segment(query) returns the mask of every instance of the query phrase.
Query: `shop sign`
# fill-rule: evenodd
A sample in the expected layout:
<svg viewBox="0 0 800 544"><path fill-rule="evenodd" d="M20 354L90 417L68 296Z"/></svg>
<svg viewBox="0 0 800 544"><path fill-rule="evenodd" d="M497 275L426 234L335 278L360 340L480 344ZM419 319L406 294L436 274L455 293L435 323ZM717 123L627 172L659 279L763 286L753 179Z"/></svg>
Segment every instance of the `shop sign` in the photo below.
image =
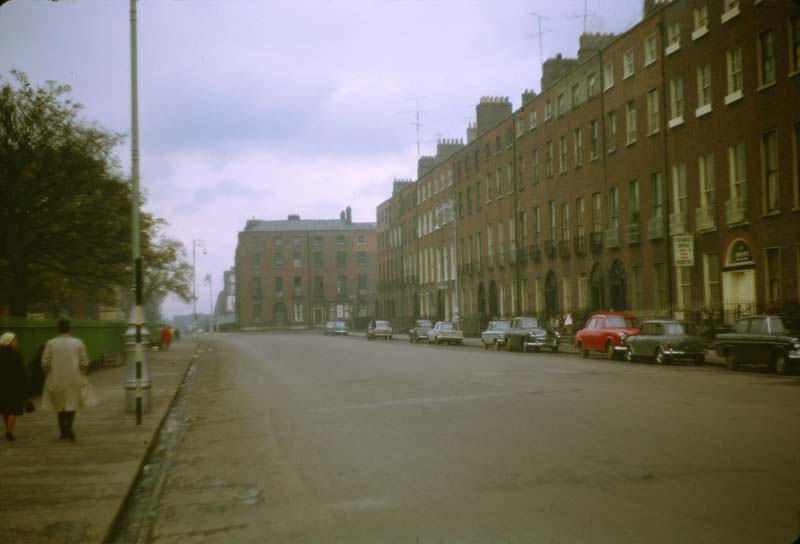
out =
<svg viewBox="0 0 800 544"><path fill-rule="evenodd" d="M729 252L728 266L731 266L743 264L748 264L753 262L753 259L751 250L747 243L743 240L737 240L733 245Z"/></svg>
<svg viewBox="0 0 800 544"><path fill-rule="evenodd" d="M673 253L675 266L680 267L690 267L694 266L694 235L679 235L673 237Z"/></svg>

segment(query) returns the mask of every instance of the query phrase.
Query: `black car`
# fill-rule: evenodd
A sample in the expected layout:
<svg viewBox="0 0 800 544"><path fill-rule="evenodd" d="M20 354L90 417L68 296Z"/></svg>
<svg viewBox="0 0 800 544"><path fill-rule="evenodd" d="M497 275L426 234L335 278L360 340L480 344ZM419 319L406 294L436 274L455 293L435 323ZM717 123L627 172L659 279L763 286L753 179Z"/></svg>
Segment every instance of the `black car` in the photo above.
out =
<svg viewBox="0 0 800 544"><path fill-rule="evenodd" d="M756 315L737 320L732 333L718 334L715 339L715 348L718 355L725 358L727 366L732 370L736 370L740 364L766 364L779 374L790 374L793 365L800 363L800 338L786 329L780 316L772 315Z"/></svg>
<svg viewBox="0 0 800 544"><path fill-rule="evenodd" d="M430 320L422 319L416 321L414 326L409 331L409 342L419 342L422 340L428 341L428 332L433 328L433 324Z"/></svg>
<svg viewBox="0 0 800 544"><path fill-rule="evenodd" d="M551 329L540 326L536 317L517 317L512 319L511 327L506 333L506 341L509 351L519 350L523 352L532 351L538 351L543 348L551 350L554 354L559 348L560 337L559 333Z"/></svg>

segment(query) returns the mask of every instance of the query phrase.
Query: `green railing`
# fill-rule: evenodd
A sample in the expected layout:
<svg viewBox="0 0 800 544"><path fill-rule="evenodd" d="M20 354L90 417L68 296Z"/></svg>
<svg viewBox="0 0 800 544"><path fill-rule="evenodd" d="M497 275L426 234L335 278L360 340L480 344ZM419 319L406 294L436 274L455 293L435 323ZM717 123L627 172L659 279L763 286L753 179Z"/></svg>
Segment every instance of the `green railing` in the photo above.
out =
<svg viewBox="0 0 800 544"><path fill-rule="evenodd" d="M125 333L128 327L127 323L119 321L105 321L71 320L71 334L84 342L94 367L106 360L113 358L124 362L125 344ZM33 320L21 318L0 318L0 333L8 331L14 332L17 336L20 350L27 364L33 360L39 347L49 339L57 336L57 320Z"/></svg>

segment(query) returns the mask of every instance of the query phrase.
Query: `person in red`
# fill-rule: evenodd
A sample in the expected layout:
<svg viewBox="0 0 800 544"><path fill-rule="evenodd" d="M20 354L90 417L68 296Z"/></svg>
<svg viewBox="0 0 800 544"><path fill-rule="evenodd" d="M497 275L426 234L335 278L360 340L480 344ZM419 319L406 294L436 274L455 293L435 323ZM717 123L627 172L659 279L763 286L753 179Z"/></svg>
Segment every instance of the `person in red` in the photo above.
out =
<svg viewBox="0 0 800 544"><path fill-rule="evenodd" d="M161 332L161 348L165 351L169 350L169 348L172 337L171 329L168 326L164 326Z"/></svg>

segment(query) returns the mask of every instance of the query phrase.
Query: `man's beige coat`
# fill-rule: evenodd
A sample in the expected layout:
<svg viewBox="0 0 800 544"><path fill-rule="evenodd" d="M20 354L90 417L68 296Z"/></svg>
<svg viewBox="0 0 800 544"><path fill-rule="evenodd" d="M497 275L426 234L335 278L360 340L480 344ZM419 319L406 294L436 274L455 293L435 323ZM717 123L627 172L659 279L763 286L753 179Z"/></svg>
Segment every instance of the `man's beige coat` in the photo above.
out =
<svg viewBox="0 0 800 544"><path fill-rule="evenodd" d="M95 404L95 399L87 376L89 365L89 360L85 346L81 340L67 335L62 335L47 341L42 358L42 369L47 373L42 398L42 408L58 411L72 411Z"/></svg>

